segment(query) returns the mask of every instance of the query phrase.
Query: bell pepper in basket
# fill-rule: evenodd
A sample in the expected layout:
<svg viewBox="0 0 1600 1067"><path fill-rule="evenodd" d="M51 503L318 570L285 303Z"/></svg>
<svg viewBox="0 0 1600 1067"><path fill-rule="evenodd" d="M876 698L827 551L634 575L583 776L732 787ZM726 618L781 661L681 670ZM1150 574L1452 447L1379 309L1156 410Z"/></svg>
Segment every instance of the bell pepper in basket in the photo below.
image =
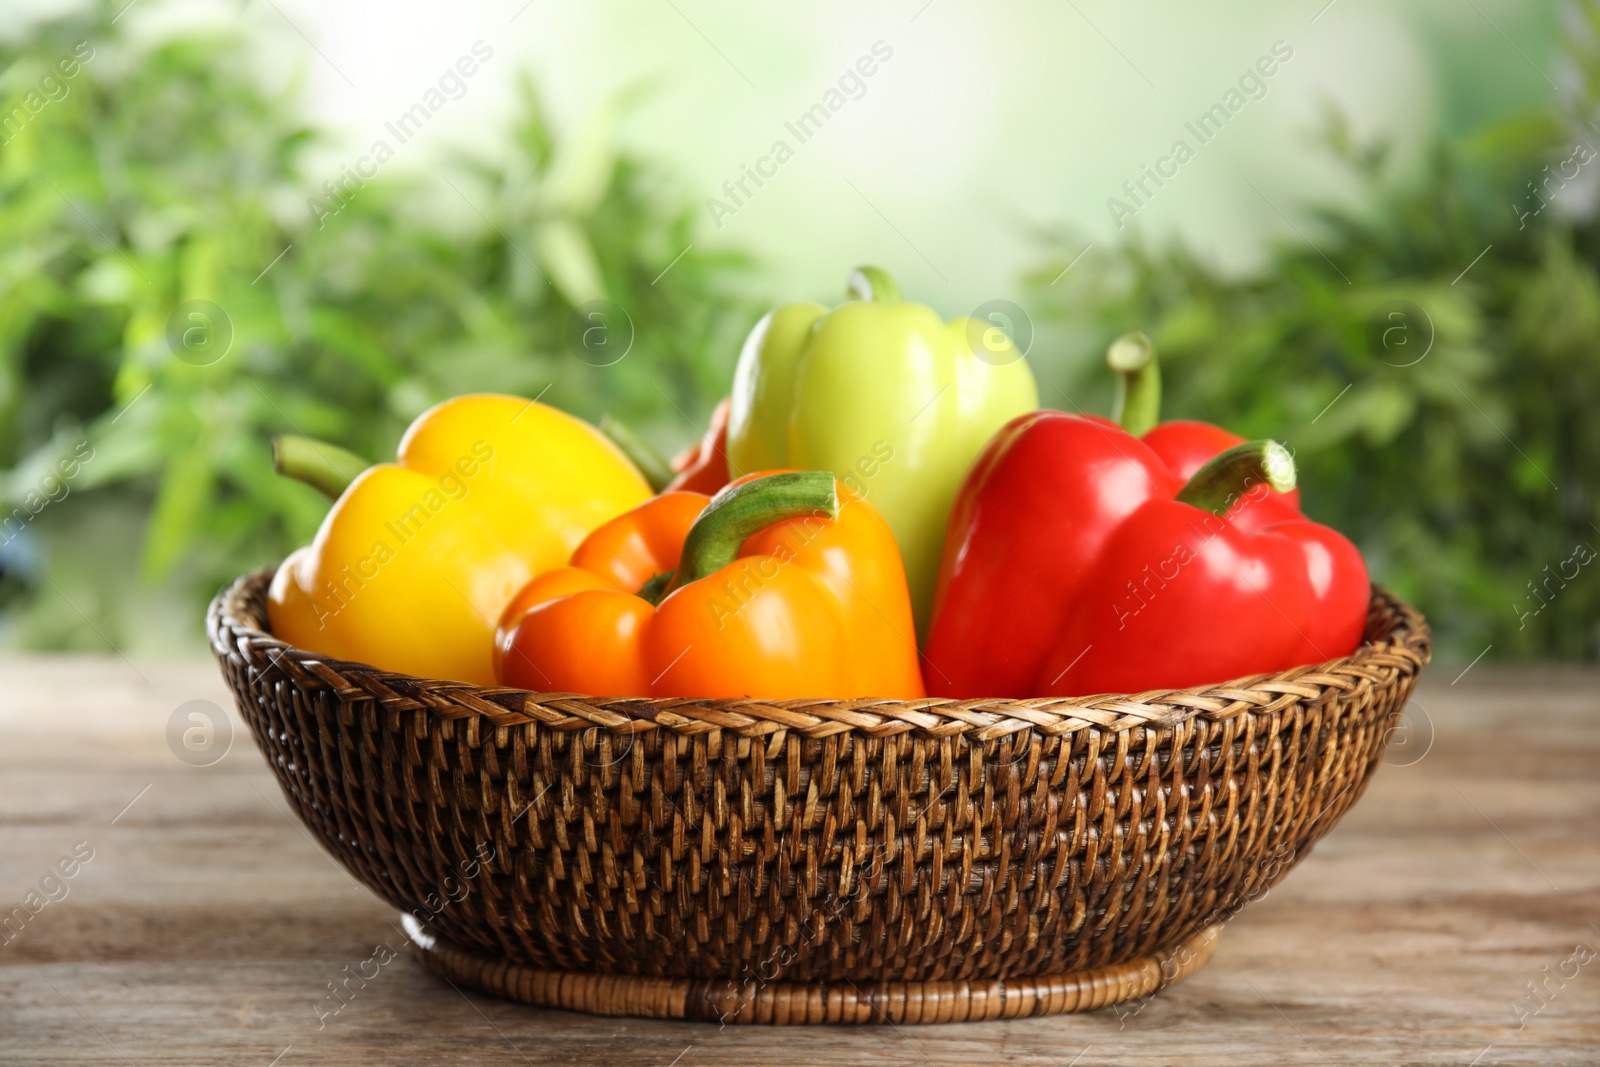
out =
<svg viewBox="0 0 1600 1067"><path fill-rule="evenodd" d="M903 572L892 535L880 514L826 471L772 473L740 479L710 498L694 492L667 492L595 530L574 552L570 565L535 577L507 607L498 633L497 658L501 683L533 690L575 692L602 696L803 698L915 698L924 695Z"/></svg>
<svg viewBox="0 0 1600 1067"><path fill-rule="evenodd" d="M1042 410L1015 420L997 435L974 467L953 513L925 657L925 677L931 694L966 698L1080 695L1196 685L1332 659L1355 650L1363 631L1370 589L1362 556L1341 534L1288 511L1264 525L1237 524L1227 517L1247 494L1285 493L1294 487L1293 458L1276 442L1246 442L1215 456L1186 481L1172 473L1148 445L1101 420Z"/></svg>
<svg viewBox="0 0 1600 1067"><path fill-rule="evenodd" d="M494 627L510 598L536 574L563 565L573 549L591 530L649 497L649 486L621 452L593 427L552 407L512 396L468 395L445 401L416 418L399 444L397 463L376 465L351 478L361 462L302 438L281 441L279 468L338 498L310 545L293 552L280 566L269 589L268 606L273 635L304 649L422 676L493 685Z"/></svg>
<svg viewBox="0 0 1600 1067"><path fill-rule="evenodd" d="M1036 386L1027 363L1003 333L988 324L965 318L946 323L929 307L901 300L898 288L885 272L868 266L853 273L848 291L856 298L830 311L814 302L781 306L759 321L745 342L736 367L728 429L727 460L732 472L793 468L829 470L877 507L893 531L903 557L919 632L926 622L950 508L965 474L989 437L1006 421L1037 406Z"/></svg>
<svg viewBox="0 0 1600 1067"><path fill-rule="evenodd" d="M1194 475L1204 463L1220 453L1245 442L1245 438L1213 424L1190 420L1159 421L1161 398L1161 375L1153 344L1141 331L1119 336L1107 349L1107 364L1119 377L1112 418L1127 432L1138 437L1158 455L1171 473L1184 480ZM1300 510L1298 489L1281 492L1274 489L1242 496L1227 518L1251 527L1295 517Z"/></svg>

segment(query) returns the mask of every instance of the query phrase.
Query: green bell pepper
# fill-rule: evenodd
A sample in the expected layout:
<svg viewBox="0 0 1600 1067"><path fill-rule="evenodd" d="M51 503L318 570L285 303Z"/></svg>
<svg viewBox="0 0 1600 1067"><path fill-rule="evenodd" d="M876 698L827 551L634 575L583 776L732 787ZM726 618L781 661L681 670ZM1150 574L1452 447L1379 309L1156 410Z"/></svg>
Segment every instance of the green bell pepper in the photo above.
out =
<svg viewBox="0 0 1600 1067"><path fill-rule="evenodd" d="M828 470L882 512L896 537L906 571L919 635L927 625L950 509L967 472L988 439L1006 422L1037 407L1037 389L1029 366L1007 336L990 324L964 317L947 323L926 305L904 301L892 279L879 268L863 267L850 276L849 294L856 298L830 311L817 303L792 303L770 312L753 328L739 356L731 398L727 454L732 475L776 469Z"/></svg>

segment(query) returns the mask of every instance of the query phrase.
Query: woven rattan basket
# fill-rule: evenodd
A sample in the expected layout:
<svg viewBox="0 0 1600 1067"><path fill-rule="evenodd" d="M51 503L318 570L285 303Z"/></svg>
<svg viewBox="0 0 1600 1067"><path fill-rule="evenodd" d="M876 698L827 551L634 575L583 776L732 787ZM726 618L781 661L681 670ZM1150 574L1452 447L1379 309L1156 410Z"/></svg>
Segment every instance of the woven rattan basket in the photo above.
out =
<svg viewBox="0 0 1600 1067"><path fill-rule="evenodd" d="M265 631L267 572L243 578L217 596L208 619L213 650L266 759L303 822L352 874L406 914L406 926L427 965L455 981L507 998L589 1012L750 1022L957 1021L1087 1010L1146 995L1199 969L1216 945L1221 923L1280 879L1361 795L1430 652L1430 635L1418 612L1375 590L1363 646L1349 658L1215 686L1123 696L1037 700L791 701L587 698L422 679L322 657L281 643Z"/></svg>

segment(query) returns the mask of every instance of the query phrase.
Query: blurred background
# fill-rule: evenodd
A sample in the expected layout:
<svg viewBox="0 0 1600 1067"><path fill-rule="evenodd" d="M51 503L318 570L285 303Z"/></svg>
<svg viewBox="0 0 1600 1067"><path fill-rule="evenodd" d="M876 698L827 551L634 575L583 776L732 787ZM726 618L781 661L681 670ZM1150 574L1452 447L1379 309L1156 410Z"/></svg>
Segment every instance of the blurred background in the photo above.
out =
<svg viewBox="0 0 1600 1067"><path fill-rule="evenodd" d="M1164 356L1168 416L1203 417L1295 448L1308 512L1353 536L1379 579L1428 613L1446 660L1600 657L1600 513L1592 489L1600 467L1600 39L1595 6L1546 0L1251 0L1234 4L915 0L886 4L732 5L699 0L559 4L543 0L359 3L9 0L0 56L0 647L181 654L203 649L203 606L222 583L309 540L327 506L313 490L273 475L269 437L297 431L384 459L411 418L446 395L488 389L543 397L586 418L620 415L667 453L697 437L750 326L774 302L840 299L849 268L875 261L948 318L1005 299L1049 407L1103 412L1110 399L1102 352L1116 333L1143 328ZM570 341L575 308L615 307L628 355L604 367Z"/></svg>

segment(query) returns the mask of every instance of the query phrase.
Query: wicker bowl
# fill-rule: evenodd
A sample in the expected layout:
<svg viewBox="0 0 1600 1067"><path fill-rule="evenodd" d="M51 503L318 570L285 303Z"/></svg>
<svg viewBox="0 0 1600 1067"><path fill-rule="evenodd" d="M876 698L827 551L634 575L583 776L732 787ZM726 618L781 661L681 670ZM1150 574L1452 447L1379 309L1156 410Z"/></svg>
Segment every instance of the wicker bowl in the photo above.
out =
<svg viewBox="0 0 1600 1067"><path fill-rule="evenodd" d="M352 874L400 910L426 965L458 982L507 998L589 1012L750 1022L951 1021L1087 1010L1151 993L1204 965L1227 918L1279 880L1361 795L1430 653L1430 633L1417 611L1375 589L1363 645L1349 658L1207 687L1098 697L968 701L603 699L414 678L289 647L266 632L267 571L242 578L217 596L207 616L212 648L264 755L303 822Z"/></svg>

